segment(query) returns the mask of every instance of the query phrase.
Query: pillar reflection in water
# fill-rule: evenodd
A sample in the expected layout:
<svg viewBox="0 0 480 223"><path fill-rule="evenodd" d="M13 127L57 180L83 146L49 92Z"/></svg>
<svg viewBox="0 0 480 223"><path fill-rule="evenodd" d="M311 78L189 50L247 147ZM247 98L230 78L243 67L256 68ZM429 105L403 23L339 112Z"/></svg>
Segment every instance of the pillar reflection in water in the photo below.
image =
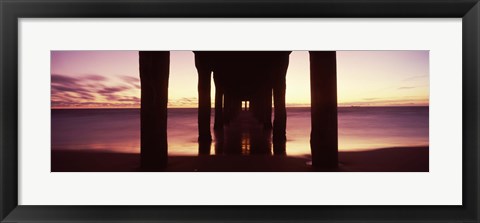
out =
<svg viewBox="0 0 480 223"><path fill-rule="evenodd" d="M199 155L209 155L211 152L211 147L214 146L214 154L219 155L272 155L272 151L274 155L285 155L285 141L282 140L278 142L272 141L272 128L265 128L264 125L254 118L251 111L242 111L236 119L222 129L214 130L214 139L213 144L208 142L199 142Z"/></svg>

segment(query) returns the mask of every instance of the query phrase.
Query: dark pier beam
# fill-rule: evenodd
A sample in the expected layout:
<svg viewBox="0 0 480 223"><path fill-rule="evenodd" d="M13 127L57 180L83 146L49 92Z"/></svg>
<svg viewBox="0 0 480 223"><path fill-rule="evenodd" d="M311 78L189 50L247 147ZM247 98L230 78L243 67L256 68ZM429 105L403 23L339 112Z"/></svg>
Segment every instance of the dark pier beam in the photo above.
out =
<svg viewBox="0 0 480 223"><path fill-rule="evenodd" d="M210 155L211 151L211 149L212 141L199 141L198 146L198 154L201 155Z"/></svg>
<svg viewBox="0 0 480 223"><path fill-rule="evenodd" d="M280 56L274 72L275 72L273 83L273 94L274 112L273 133L273 137L274 143L283 143L286 139L286 104L285 100L286 88L286 75L288 67L289 62L289 58L290 52L283 52Z"/></svg>
<svg viewBox="0 0 480 223"><path fill-rule="evenodd" d="M216 130L223 129L223 92L220 87L216 87L215 92L215 112L214 129Z"/></svg>
<svg viewBox="0 0 480 223"><path fill-rule="evenodd" d="M285 101L286 85L286 80L284 75L280 75L276 81L273 88L274 108L274 112L273 135L273 141L286 141L286 105Z"/></svg>
<svg viewBox="0 0 480 223"><path fill-rule="evenodd" d="M265 98L266 99L265 104L266 107L265 112L265 122L263 123L265 128L267 129L271 129L272 127L272 103L273 91L272 89L268 89L267 94Z"/></svg>
<svg viewBox="0 0 480 223"><path fill-rule="evenodd" d="M167 114L168 92L169 67L170 59L170 53L167 51L139 51L139 60L141 87L141 165L142 169L157 169L166 167L168 158L167 127Z"/></svg>
<svg viewBox="0 0 480 223"><path fill-rule="evenodd" d="M336 51L310 51L311 110L311 135L310 141L312 156L312 165L316 167L325 168L338 168L338 135L337 112L337 92L336 69Z"/></svg>
<svg viewBox="0 0 480 223"><path fill-rule="evenodd" d="M197 69L198 75L198 134L199 132L198 141L201 142L211 142L212 138L211 136L210 125L211 101L211 97L210 93L211 89L211 80L212 68L208 52L195 52L195 65Z"/></svg>

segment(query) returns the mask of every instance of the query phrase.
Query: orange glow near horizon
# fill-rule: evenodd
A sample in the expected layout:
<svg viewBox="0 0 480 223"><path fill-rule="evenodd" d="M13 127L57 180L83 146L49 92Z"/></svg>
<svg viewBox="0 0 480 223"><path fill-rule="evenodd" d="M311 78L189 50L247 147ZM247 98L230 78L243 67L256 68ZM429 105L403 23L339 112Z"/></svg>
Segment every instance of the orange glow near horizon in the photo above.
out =
<svg viewBox="0 0 480 223"><path fill-rule="evenodd" d="M338 100L339 106L429 106L429 51L337 51L337 68ZM138 60L138 51L51 51L51 67L52 83L51 96L52 108L138 108L140 104L140 86ZM197 75L194 63L194 54L190 51L171 51L169 89L169 108L197 107ZM290 57L290 62L287 74L287 81L286 102L288 107L299 107L310 106L309 56L307 51L293 51ZM212 108L214 101L214 85L212 80Z"/></svg>

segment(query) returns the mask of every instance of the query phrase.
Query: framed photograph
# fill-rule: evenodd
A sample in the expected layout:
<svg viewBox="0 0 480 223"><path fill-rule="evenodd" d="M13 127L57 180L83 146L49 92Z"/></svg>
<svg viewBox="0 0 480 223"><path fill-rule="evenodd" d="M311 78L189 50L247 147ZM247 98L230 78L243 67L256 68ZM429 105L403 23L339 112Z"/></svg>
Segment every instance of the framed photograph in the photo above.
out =
<svg viewBox="0 0 480 223"><path fill-rule="evenodd" d="M422 0L403 2L385 0L375 1L270 1L264 2L210 1L98 1L80 0L39 1L1 1L1 151L0 222L93 222L239 221L350 222L381 221L420 222L479 222L479 196L478 115L479 77L479 5L477 0L460 1Z"/></svg>

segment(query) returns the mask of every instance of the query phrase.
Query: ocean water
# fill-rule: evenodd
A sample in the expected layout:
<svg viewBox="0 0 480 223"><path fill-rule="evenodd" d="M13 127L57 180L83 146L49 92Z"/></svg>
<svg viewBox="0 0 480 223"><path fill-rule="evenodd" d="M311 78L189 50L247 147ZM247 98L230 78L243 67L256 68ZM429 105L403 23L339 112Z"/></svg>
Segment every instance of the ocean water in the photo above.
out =
<svg viewBox="0 0 480 223"><path fill-rule="evenodd" d="M51 136L52 150L106 151L128 153L140 153L140 109L53 109L51 115ZM339 151L359 151L390 147L419 146L429 146L429 107L339 107L338 112ZM199 151L199 146L197 142L197 109L191 108L170 108L168 114L168 135L169 155L197 155ZM286 154L295 156L310 154L310 108L287 108L287 131ZM242 135L241 146L248 150L250 142L247 135ZM215 149L215 137L211 147L211 154L219 153ZM212 127L213 125L213 109L212 111Z"/></svg>

